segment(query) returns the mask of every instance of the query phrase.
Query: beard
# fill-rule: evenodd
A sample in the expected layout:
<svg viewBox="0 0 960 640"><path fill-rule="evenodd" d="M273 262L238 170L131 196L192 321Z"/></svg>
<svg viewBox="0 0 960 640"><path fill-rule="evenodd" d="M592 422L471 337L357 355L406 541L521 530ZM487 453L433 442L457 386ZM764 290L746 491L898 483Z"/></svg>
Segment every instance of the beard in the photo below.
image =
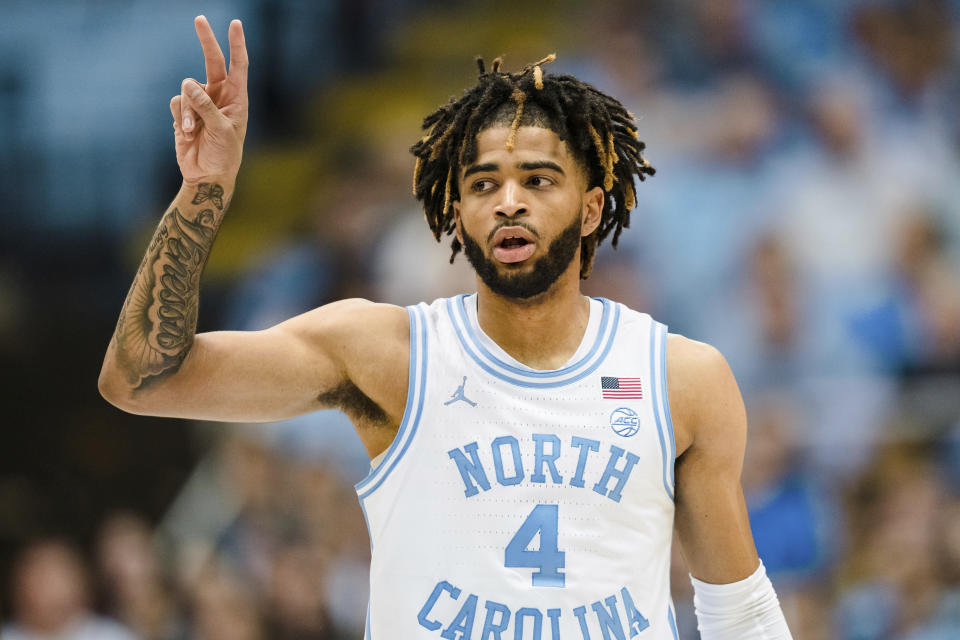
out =
<svg viewBox="0 0 960 640"><path fill-rule="evenodd" d="M484 284L493 292L504 297L516 299L528 299L546 292L568 268L581 244L581 222L579 216L575 216L573 222L559 233L552 241L545 255L537 259L532 268L524 273L504 273L498 263L493 259L486 256L478 243L463 228L463 242L465 255ZM512 221L509 226L525 226Z"/></svg>

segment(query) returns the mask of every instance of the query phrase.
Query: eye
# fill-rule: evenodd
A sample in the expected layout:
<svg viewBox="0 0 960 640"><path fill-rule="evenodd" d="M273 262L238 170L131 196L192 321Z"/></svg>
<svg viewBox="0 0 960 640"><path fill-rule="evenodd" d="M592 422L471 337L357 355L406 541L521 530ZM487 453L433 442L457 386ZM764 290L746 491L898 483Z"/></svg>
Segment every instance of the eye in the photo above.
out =
<svg viewBox="0 0 960 640"><path fill-rule="evenodd" d="M551 178L544 176L540 175L536 175L531 177L528 182L531 186L539 188L549 186L555 184Z"/></svg>
<svg viewBox="0 0 960 640"><path fill-rule="evenodd" d="M472 183L470 187L471 191L475 193L480 193L488 191L494 188L495 184L492 180L488 179L481 179Z"/></svg>

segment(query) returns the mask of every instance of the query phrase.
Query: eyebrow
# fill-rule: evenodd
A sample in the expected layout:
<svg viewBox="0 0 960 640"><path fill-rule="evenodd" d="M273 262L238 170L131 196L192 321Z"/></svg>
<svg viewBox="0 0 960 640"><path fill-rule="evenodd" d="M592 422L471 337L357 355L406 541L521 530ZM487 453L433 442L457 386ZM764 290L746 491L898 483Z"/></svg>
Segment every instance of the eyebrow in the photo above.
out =
<svg viewBox="0 0 960 640"><path fill-rule="evenodd" d="M486 163L482 164L475 164L465 170L464 175L464 179L475 173L495 171L499 169L499 165L492 163Z"/></svg>
<svg viewBox="0 0 960 640"><path fill-rule="evenodd" d="M551 170L565 176L565 173L559 165L550 161L535 161L533 162L526 162L518 163L517 168L527 171L541 169L546 169Z"/></svg>
<svg viewBox="0 0 960 640"><path fill-rule="evenodd" d="M519 170L528 171L542 169L546 169L554 171L562 175L566 174L559 165L553 162L545 161L520 162L516 165ZM486 163L473 165L465 170L464 175L464 179L476 173L486 172L490 172L499 170L499 165L495 163Z"/></svg>

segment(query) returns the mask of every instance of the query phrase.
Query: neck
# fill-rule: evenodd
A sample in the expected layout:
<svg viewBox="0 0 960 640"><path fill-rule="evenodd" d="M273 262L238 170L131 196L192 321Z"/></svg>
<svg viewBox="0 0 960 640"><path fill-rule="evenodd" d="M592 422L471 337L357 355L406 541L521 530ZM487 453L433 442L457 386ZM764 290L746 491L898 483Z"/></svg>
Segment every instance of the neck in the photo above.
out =
<svg viewBox="0 0 960 640"><path fill-rule="evenodd" d="M590 302L580 291L578 270L569 269L545 293L528 299L506 298L493 292L478 279L478 322L481 329L505 351L521 363L538 370L550 370L562 367L576 351L582 341L589 318ZM579 267L579 260L575 259L572 265Z"/></svg>

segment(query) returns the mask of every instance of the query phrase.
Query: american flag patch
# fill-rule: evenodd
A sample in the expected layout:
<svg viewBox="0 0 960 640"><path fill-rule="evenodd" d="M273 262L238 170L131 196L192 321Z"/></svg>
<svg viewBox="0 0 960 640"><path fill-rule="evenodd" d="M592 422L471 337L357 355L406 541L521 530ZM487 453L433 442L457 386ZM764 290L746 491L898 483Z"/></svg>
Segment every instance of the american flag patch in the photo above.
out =
<svg viewBox="0 0 960 640"><path fill-rule="evenodd" d="M612 377L602 376L601 381L602 397L605 399L642 399L641 378Z"/></svg>

